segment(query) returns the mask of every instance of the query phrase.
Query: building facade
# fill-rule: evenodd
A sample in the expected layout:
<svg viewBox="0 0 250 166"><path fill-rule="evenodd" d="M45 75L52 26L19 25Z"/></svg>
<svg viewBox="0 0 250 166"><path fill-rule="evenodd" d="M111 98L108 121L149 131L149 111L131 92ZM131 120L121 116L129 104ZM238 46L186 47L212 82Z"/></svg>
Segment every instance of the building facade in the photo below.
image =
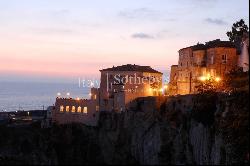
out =
<svg viewBox="0 0 250 166"><path fill-rule="evenodd" d="M226 73L230 71L237 66L238 58L234 44L228 41L222 41L218 39L217 40L211 41L204 44L199 44L185 48L179 50L179 60L178 65L173 65L171 68L169 87L170 93L171 95L178 94L187 94L196 93L197 90L196 87L199 83L200 79L207 77L213 78L218 80L222 80Z"/></svg>
<svg viewBox="0 0 250 166"><path fill-rule="evenodd" d="M76 123L83 123L90 126L96 126L97 124L98 119L99 115L99 90L96 88L92 88L91 91L91 98L89 99L85 99L75 98L77 99L69 98L63 98L57 97L56 100L54 110L52 110L52 122L55 123L61 124Z"/></svg>
<svg viewBox="0 0 250 166"><path fill-rule="evenodd" d="M133 100L139 97L153 96L157 96L163 94L162 85L162 73L155 70L148 66L142 66L127 64L129 65L124 65L100 70L101 76L100 88L92 88L90 93L91 97L90 99L84 99L62 98L58 97L56 100L54 110L52 110L52 121L59 124L76 123L81 123L92 126L96 126L99 118L99 111L110 111L121 112L126 110L126 109Z"/></svg>
<svg viewBox="0 0 250 166"><path fill-rule="evenodd" d="M153 96L157 96L162 94L162 73L157 71L153 69L149 66L141 66L129 64L100 70L101 74L100 93L100 108L105 111L112 110L117 111L115 112L125 111L126 107L130 104L130 102L139 97Z"/></svg>

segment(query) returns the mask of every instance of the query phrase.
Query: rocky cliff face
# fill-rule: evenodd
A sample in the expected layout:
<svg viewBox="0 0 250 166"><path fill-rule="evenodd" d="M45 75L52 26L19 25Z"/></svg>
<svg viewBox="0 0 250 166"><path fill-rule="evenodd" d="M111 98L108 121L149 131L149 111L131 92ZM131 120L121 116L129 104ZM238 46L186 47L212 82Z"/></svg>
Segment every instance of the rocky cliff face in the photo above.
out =
<svg viewBox="0 0 250 166"><path fill-rule="evenodd" d="M246 101L249 97L248 93L241 93L228 96L218 95L204 96L206 95L192 96L192 95L167 98L145 98L139 99L131 104L130 110L122 114L108 113L102 113L99 126L99 138L102 154L105 154L104 161L109 164L117 163L136 162L142 164L236 164L248 162L247 158L248 152L249 139L248 116L249 103Z"/></svg>
<svg viewBox="0 0 250 166"><path fill-rule="evenodd" d="M249 120L248 113L249 105L248 101L249 97L249 93L239 93L228 96L218 95L212 95L208 96L202 95L194 96L190 95L186 96L168 97L155 98L151 97L138 99L131 104L129 109L125 112L121 113L101 112L98 127L88 127L80 124L76 124L61 126L54 126L50 129L39 129L33 126L22 128L12 128L11 130L1 127L0 146L0 163L6 164L10 163L45 164L238 164L248 162L249 147L249 128L248 124Z"/></svg>

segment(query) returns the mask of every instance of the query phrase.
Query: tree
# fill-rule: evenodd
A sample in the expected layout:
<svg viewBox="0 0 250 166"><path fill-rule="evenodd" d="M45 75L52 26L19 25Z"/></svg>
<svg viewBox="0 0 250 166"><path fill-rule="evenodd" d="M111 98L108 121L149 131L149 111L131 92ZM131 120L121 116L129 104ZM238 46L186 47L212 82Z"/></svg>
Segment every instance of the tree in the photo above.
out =
<svg viewBox="0 0 250 166"><path fill-rule="evenodd" d="M246 25L244 20L242 19L233 24L232 29L233 30L229 31L226 33L229 38L230 41L235 43L236 42L240 39L241 40L243 36L244 33L248 33L248 26Z"/></svg>
<svg viewBox="0 0 250 166"><path fill-rule="evenodd" d="M212 93L216 91L216 88L212 80L207 80L202 82L199 82L199 83L196 87L198 93L201 94L205 94L205 93L207 94Z"/></svg>
<svg viewBox="0 0 250 166"><path fill-rule="evenodd" d="M200 94L214 94L216 92L220 92L224 90L224 85L222 84L224 84L222 80L217 80L214 78L209 78L209 79L201 81L199 81L197 86L195 87L199 95Z"/></svg>

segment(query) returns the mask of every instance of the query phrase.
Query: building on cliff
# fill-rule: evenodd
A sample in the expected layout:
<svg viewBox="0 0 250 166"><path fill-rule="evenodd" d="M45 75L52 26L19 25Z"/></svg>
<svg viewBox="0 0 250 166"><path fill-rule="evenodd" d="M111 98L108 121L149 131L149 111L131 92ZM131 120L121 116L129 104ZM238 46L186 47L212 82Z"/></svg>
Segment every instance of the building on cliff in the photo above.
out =
<svg viewBox="0 0 250 166"><path fill-rule="evenodd" d="M237 66L238 60L239 55L237 55L235 45L228 41L222 41L218 38L217 40L211 41L204 44L199 44L192 46L180 49L179 52L179 60L178 65L171 66L170 80L169 85L169 91L171 95L178 94L189 94L194 93L197 91L196 87L199 83L199 81L208 78L213 78L218 81L222 79L225 75L228 72Z"/></svg>
<svg viewBox="0 0 250 166"><path fill-rule="evenodd" d="M124 111L131 101L139 97L156 96L161 95L163 91L162 86L162 73L153 69L149 66L143 66L128 64L124 65L105 69L100 70L101 74L100 95L100 108L105 111L112 110L119 112Z"/></svg>
<svg viewBox="0 0 250 166"><path fill-rule="evenodd" d="M157 96L162 95L163 91L162 86L162 73L157 71L153 69L149 66L142 66L129 64L100 70L101 76L100 88L91 88L91 98L89 99L58 98L56 99L55 108L52 112L52 121L59 124L72 123L74 122L79 123L83 123L87 125L96 126L99 116L99 111L111 111L120 112L125 111L131 102L137 98L141 97L152 96Z"/></svg>
<svg viewBox="0 0 250 166"><path fill-rule="evenodd" d="M57 97L56 100L54 110L52 110L52 122L55 123L61 124L76 123L83 123L90 126L96 126L97 124L98 119L99 115L99 90L96 88L92 88L91 91L91 97L90 99L70 98L63 98Z"/></svg>

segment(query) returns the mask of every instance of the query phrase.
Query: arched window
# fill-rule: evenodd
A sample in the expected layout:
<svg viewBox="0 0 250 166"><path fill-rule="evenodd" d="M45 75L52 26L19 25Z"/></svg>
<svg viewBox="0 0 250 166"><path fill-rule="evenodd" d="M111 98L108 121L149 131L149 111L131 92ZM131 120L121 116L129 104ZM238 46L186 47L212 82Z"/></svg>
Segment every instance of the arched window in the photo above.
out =
<svg viewBox="0 0 250 166"><path fill-rule="evenodd" d="M81 108L82 107L78 106L77 111L79 113L81 113Z"/></svg>
<svg viewBox="0 0 250 166"><path fill-rule="evenodd" d="M75 111L75 106L72 106L72 108L71 112L75 113L76 109Z"/></svg>
<svg viewBox="0 0 250 166"><path fill-rule="evenodd" d="M86 113L87 115L88 109L87 111L87 107L84 107L83 113Z"/></svg>
<svg viewBox="0 0 250 166"><path fill-rule="evenodd" d="M96 106L96 111L99 112L99 106Z"/></svg>
<svg viewBox="0 0 250 166"><path fill-rule="evenodd" d="M66 106L66 112L69 112L70 109L69 106Z"/></svg>
<svg viewBox="0 0 250 166"><path fill-rule="evenodd" d="M63 112L64 110L64 106L62 104L60 107L60 112Z"/></svg>

